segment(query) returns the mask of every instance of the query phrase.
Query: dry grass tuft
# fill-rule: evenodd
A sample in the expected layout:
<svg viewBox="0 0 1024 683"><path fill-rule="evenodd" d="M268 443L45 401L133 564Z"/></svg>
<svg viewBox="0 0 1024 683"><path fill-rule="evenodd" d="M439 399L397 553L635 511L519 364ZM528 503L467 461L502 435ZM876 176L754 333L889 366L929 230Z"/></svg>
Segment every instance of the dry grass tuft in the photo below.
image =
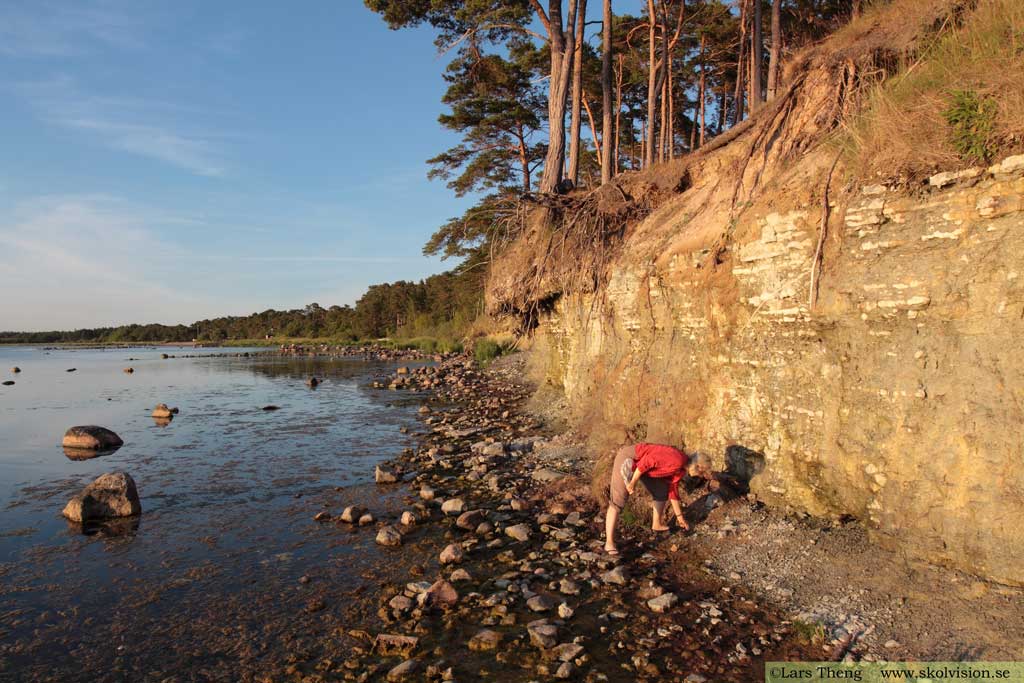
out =
<svg viewBox="0 0 1024 683"><path fill-rule="evenodd" d="M953 169L990 161L992 157L1014 153L1024 147L1024 3L1019 0L980 0L954 6L931 38L916 40L917 48L901 56L898 72L867 87L860 109L847 123L847 160L851 169L861 178L918 179L939 170ZM982 104L978 128L986 138L971 146L956 138L951 113L963 93ZM891 11L920 5L894 2L888 13L881 9L875 21L904 22ZM971 154L968 149L988 149L986 154ZM927 12L914 19L927 19Z"/></svg>

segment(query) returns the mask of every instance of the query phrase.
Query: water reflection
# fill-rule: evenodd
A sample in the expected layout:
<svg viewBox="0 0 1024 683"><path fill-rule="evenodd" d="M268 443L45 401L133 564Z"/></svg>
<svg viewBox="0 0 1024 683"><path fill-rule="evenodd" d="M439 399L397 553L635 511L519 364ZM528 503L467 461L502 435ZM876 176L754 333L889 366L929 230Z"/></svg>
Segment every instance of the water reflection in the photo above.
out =
<svg viewBox="0 0 1024 683"><path fill-rule="evenodd" d="M113 454L121 447L119 446L102 449L86 449L67 447L62 447L63 452L68 459L74 461L79 461L90 460L101 456Z"/></svg>
<svg viewBox="0 0 1024 683"><path fill-rule="evenodd" d="M70 532L90 537L96 537L104 539L133 539L139 530L141 523L141 515L136 516L101 520L93 520L83 523L79 523L68 521L68 528Z"/></svg>

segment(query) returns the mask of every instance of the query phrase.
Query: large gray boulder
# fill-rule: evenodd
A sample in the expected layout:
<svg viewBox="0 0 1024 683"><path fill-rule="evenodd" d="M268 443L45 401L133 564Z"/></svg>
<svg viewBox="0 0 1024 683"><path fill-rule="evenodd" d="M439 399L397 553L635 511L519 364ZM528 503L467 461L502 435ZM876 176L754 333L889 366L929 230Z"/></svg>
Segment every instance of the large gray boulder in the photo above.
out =
<svg viewBox="0 0 1024 683"><path fill-rule="evenodd" d="M73 448L87 450L99 450L117 448L123 445L123 440L114 432L106 428L93 425L85 425L83 426L75 426L68 429L63 438L62 445L66 448Z"/></svg>
<svg viewBox="0 0 1024 683"><path fill-rule="evenodd" d="M135 482L129 474L118 471L102 475L69 501L61 513L70 520L79 523L139 515L141 511L141 505Z"/></svg>

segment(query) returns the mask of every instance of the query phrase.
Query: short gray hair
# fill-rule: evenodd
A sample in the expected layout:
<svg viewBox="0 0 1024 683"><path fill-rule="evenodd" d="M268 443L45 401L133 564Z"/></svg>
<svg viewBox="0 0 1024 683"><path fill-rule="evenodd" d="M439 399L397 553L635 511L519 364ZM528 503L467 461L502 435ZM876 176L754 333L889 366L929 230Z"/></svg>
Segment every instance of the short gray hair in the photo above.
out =
<svg viewBox="0 0 1024 683"><path fill-rule="evenodd" d="M695 452L690 454L687 466L687 474L692 477L711 475L712 470L710 457L700 452Z"/></svg>

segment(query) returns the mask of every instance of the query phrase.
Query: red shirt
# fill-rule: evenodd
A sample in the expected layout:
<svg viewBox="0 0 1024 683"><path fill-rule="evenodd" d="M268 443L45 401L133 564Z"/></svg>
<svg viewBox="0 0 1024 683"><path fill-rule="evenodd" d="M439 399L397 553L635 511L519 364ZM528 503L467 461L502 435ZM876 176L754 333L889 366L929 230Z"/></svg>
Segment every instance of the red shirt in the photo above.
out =
<svg viewBox="0 0 1024 683"><path fill-rule="evenodd" d="M678 500L677 488L685 473L688 460L687 455L678 449L665 445L646 443L640 443L635 446L635 466L641 473L654 478L669 478L670 482L668 497L672 500Z"/></svg>

